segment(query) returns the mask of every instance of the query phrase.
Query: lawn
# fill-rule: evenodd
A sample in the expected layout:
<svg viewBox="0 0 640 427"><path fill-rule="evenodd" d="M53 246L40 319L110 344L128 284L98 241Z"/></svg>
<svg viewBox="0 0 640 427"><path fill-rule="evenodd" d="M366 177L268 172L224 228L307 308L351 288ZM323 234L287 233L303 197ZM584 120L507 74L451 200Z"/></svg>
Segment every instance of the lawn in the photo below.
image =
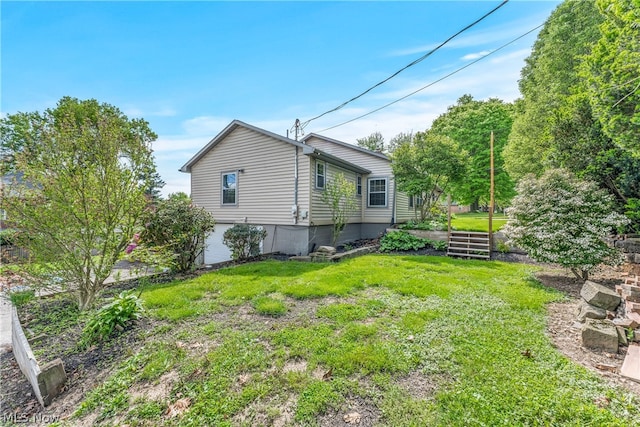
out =
<svg viewBox="0 0 640 427"><path fill-rule="evenodd" d="M631 426L640 420L640 401L623 390L612 388L590 372L559 354L545 333L546 304L564 298L559 292L544 288L531 277L535 267L509 263L456 260L444 257L369 255L335 264L265 261L219 270L190 280L147 286L142 293L153 327L145 333L145 338L96 389L88 393L73 418L58 425L92 423L97 425L166 426L347 425L344 420L360 419L360 425L408 426L581 425Z"/></svg>
<svg viewBox="0 0 640 427"><path fill-rule="evenodd" d="M487 232L489 227L488 224L488 213L478 213L475 212L471 213L454 214L456 215L452 218L452 226L455 230L474 231ZM497 213L493 215L493 231L495 232L500 230L507 222L507 217L503 214Z"/></svg>

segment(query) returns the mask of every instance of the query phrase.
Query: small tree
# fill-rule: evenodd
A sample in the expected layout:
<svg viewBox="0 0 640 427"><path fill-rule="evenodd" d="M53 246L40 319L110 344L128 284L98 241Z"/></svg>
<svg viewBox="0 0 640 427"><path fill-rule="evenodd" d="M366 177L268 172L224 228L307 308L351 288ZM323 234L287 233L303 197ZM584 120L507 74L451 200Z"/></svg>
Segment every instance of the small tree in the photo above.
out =
<svg viewBox="0 0 640 427"><path fill-rule="evenodd" d="M607 244L604 239L615 229L625 225L629 221L625 217L613 211L613 197L590 181L581 181L566 170L554 169L546 171L538 180L532 174L522 179L517 188L519 194L512 200L512 207L506 210L509 220L503 231L507 235L509 242L527 251L530 257L540 262L556 263L568 268L580 279L587 280L590 272L601 263L615 263L619 256L619 252Z"/></svg>
<svg viewBox="0 0 640 427"><path fill-rule="evenodd" d="M243 260L260 255L260 243L266 238L267 233L264 228L246 224L237 224L224 232L223 237L223 243L231 249L232 255L232 259L237 260Z"/></svg>
<svg viewBox="0 0 640 427"><path fill-rule="evenodd" d="M349 218L353 213L357 206L355 198L355 185L345 177L343 173L337 173L327 184L322 195L323 202L327 205L330 210L332 219L332 245L335 247L340 235L344 229Z"/></svg>
<svg viewBox="0 0 640 427"><path fill-rule="evenodd" d="M146 216L146 226L141 238L150 245L163 247L171 251L174 255L174 263L176 270L183 272L192 270L198 258L204 251L206 235L214 230L215 224L213 216L203 208L194 206L188 196L182 192L169 195L168 199L159 201L155 209L149 211Z"/></svg>
<svg viewBox="0 0 640 427"><path fill-rule="evenodd" d="M468 155L460 146L448 137L425 132L418 132L411 140L400 145L394 152L392 156L392 168L398 184L398 189L412 196L416 196L422 198L422 203L419 207L420 220L424 221L430 214L434 205L438 200L441 194L447 192L452 184L456 184L464 178L467 169Z"/></svg>
<svg viewBox="0 0 640 427"><path fill-rule="evenodd" d="M20 230L20 246L28 248L34 268L30 272L33 285L39 278L45 286L52 280L75 291L80 310L88 309L131 238L146 205L145 190L152 186L149 180L155 169L150 143L157 138L144 120L130 120L115 107L92 100L81 101L66 96L53 108L40 113L11 115L1 120L3 130L10 130L11 144L3 148L3 156L11 157L11 167L24 175L10 184L4 193L3 206L15 227Z"/></svg>

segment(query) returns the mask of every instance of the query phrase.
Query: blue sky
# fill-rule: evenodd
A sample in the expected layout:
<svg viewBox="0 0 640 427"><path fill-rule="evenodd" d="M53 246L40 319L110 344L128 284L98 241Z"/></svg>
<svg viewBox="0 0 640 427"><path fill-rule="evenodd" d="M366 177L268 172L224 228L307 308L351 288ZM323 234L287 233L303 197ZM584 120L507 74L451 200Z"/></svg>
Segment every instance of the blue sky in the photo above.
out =
<svg viewBox="0 0 640 427"><path fill-rule="evenodd" d="M144 117L159 137L153 145L159 172L167 184L162 193L189 191L189 176L176 170L235 118L283 135L292 127L296 118L305 121L335 107L391 75L498 5L500 1L348 2L21 2L1 1L1 75L0 114L4 115L24 111L40 111L54 106L61 97L93 98L116 106L130 117ZM421 62L346 107L309 123L304 129L348 142L380 131L387 141L400 132L424 130L464 93L483 100L493 96L511 102L519 96L517 82L538 30L446 79L398 103L359 120L324 131L402 97L470 63L543 23L560 1L511 1L499 10Z"/></svg>

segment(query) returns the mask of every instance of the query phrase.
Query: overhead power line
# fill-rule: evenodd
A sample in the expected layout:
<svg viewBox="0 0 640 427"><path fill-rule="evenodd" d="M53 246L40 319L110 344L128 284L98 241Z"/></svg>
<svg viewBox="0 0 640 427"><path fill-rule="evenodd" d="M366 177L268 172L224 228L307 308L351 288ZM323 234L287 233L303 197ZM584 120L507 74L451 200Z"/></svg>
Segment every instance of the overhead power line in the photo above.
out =
<svg viewBox="0 0 640 427"><path fill-rule="evenodd" d="M327 128L318 132L320 133L342 126L370 115L390 106L397 103L442 81L473 65L482 60L492 55L510 45L540 28L545 24L543 23L512 40L506 43L492 51L465 65L426 85L404 96L371 111L339 124Z"/></svg>
<svg viewBox="0 0 640 427"><path fill-rule="evenodd" d="M374 89L385 83L405 70L419 63L430 56L444 46L453 39L471 28L495 12L506 4L510 0L503 0L502 3L478 19L457 32L448 38L443 42L419 58L410 63L383 80L372 86L361 93L344 102L336 107L327 111L308 120L302 124L303 129L312 121L324 116L325 115L338 110L368 93L369 92Z"/></svg>

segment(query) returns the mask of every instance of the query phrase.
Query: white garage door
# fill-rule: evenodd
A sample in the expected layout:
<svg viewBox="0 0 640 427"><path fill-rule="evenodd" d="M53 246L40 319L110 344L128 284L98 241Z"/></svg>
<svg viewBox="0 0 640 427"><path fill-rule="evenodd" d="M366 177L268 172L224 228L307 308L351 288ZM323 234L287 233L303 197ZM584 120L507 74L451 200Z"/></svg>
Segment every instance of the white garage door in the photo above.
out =
<svg viewBox="0 0 640 427"><path fill-rule="evenodd" d="M206 240L206 245L204 255L204 264L212 264L231 260L231 251L223 242L223 235L225 231L233 226L232 224L215 224L215 231L208 236Z"/></svg>

